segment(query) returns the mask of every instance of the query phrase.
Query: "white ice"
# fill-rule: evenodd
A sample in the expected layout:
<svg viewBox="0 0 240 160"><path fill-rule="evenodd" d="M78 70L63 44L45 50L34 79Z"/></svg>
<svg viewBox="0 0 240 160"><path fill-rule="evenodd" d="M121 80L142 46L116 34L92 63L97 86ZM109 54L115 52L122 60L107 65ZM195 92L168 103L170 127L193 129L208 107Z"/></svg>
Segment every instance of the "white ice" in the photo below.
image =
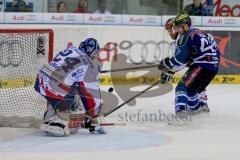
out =
<svg viewBox="0 0 240 160"><path fill-rule="evenodd" d="M129 123L129 125L120 127L106 127L108 134L104 135L92 135L87 132L82 131L70 137L51 137L47 136L42 132L36 129L0 128L0 160L8 159L25 160L39 159L40 160L57 160L66 159L71 160L75 159L88 160L104 160L108 159L119 160L186 160L221 160L240 159L240 92L240 85L210 85L208 89L209 106L211 110L210 114L194 116L192 120L183 126L170 126L165 122L144 122ZM120 121L119 115L127 112L134 114L140 112L143 114L150 114L159 110L163 113L169 113L173 112L174 96L174 91L163 96L148 98L143 98L137 99L137 103L135 107L126 106L114 113L108 120L114 117Z"/></svg>

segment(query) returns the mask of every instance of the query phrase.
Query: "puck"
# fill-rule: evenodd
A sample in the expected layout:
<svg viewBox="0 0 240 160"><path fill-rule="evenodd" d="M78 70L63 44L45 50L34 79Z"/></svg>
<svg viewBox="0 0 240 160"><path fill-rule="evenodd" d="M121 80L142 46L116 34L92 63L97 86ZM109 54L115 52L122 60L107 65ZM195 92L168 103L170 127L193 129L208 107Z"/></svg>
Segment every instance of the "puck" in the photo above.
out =
<svg viewBox="0 0 240 160"><path fill-rule="evenodd" d="M114 90L111 86L108 90L109 93L113 92L113 90Z"/></svg>

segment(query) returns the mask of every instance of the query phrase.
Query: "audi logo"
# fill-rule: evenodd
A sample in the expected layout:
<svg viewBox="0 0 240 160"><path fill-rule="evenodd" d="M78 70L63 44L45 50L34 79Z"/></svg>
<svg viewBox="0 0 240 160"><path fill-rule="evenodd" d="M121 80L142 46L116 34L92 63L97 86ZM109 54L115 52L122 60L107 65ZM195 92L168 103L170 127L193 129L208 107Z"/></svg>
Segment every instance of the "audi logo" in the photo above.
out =
<svg viewBox="0 0 240 160"><path fill-rule="evenodd" d="M237 24L237 19L224 19L224 24Z"/></svg>
<svg viewBox="0 0 240 160"><path fill-rule="evenodd" d="M27 15L26 18L26 20L31 21L33 21L37 20L37 16L35 15Z"/></svg>
<svg viewBox="0 0 240 160"><path fill-rule="evenodd" d="M158 19L153 17L147 17L146 19L145 17L145 22L148 23L153 23L151 24L157 23Z"/></svg>
<svg viewBox="0 0 240 160"><path fill-rule="evenodd" d="M116 22L116 17L111 16L108 16L104 17L104 22Z"/></svg>
<svg viewBox="0 0 240 160"><path fill-rule="evenodd" d="M0 44L0 66L4 67L8 67L11 66L15 67L19 66L22 62L23 60L23 56L24 50L20 41L15 40L10 42L8 41L2 41Z"/></svg>
<svg viewBox="0 0 240 160"><path fill-rule="evenodd" d="M77 20L77 16L73 15L67 15L65 19L67 20L65 21L76 21Z"/></svg>
<svg viewBox="0 0 240 160"><path fill-rule="evenodd" d="M119 44L119 48L122 50L124 50L128 51L129 60L134 64L138 64L146 62L147 63L153 63L161 61L166 55L171 55L175 49L174 44L176 43L174 42L169 43L168 41L160 41L158 42L151 40L144 42L140 41L136 41L132 42L133 41L124 40ZM162 51L164 47L167 47L168 51L168 53L162 53Z"/></svg>

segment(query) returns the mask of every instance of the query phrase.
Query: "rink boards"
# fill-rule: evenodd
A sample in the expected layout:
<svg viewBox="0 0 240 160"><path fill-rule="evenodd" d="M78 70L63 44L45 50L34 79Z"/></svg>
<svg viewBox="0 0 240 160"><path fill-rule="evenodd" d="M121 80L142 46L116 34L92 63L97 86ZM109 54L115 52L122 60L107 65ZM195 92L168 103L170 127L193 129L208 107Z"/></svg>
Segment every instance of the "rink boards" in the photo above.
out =
<svg viewBox="0 0 240 160"><path fill-rule="evenodd" d="M132 76L128 77L118 76L119 77L104 76L100 76L100 85L145 85L152 84L158 80L159 80L159 76L145 76L137 77ZM22 88L26 87L33 86L35 82L35 78L30 78L26 79L25 77L25 79L5 80L0 81L0 89L13 88ZM211 84L240 84L240 75L218 75L212 80ZM172 82L171 80L171 84L177 84L181 78L181 75L176 75L178 76L174 76Z"/></svg>

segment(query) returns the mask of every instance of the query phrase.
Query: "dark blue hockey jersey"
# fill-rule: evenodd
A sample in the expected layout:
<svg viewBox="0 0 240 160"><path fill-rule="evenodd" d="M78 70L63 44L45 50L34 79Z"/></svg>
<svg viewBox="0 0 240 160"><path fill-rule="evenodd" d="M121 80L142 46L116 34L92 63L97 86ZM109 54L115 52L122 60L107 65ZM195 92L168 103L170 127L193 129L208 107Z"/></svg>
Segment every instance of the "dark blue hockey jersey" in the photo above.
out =
<svg viewBox="0 0 240 160"><path fill-rule="evenodd" d="M176 49L175 54L170 60L171 65L173 66L172 70L176 71L180 70L186 66L187 64L191 66L193 65L200 66L207 69L214 70L218 70L219 63L220 59L220 52L218 48L217 44L212 35L195 28L192 28L189 30L183 35L178 38L176 44Z"/></svg>

